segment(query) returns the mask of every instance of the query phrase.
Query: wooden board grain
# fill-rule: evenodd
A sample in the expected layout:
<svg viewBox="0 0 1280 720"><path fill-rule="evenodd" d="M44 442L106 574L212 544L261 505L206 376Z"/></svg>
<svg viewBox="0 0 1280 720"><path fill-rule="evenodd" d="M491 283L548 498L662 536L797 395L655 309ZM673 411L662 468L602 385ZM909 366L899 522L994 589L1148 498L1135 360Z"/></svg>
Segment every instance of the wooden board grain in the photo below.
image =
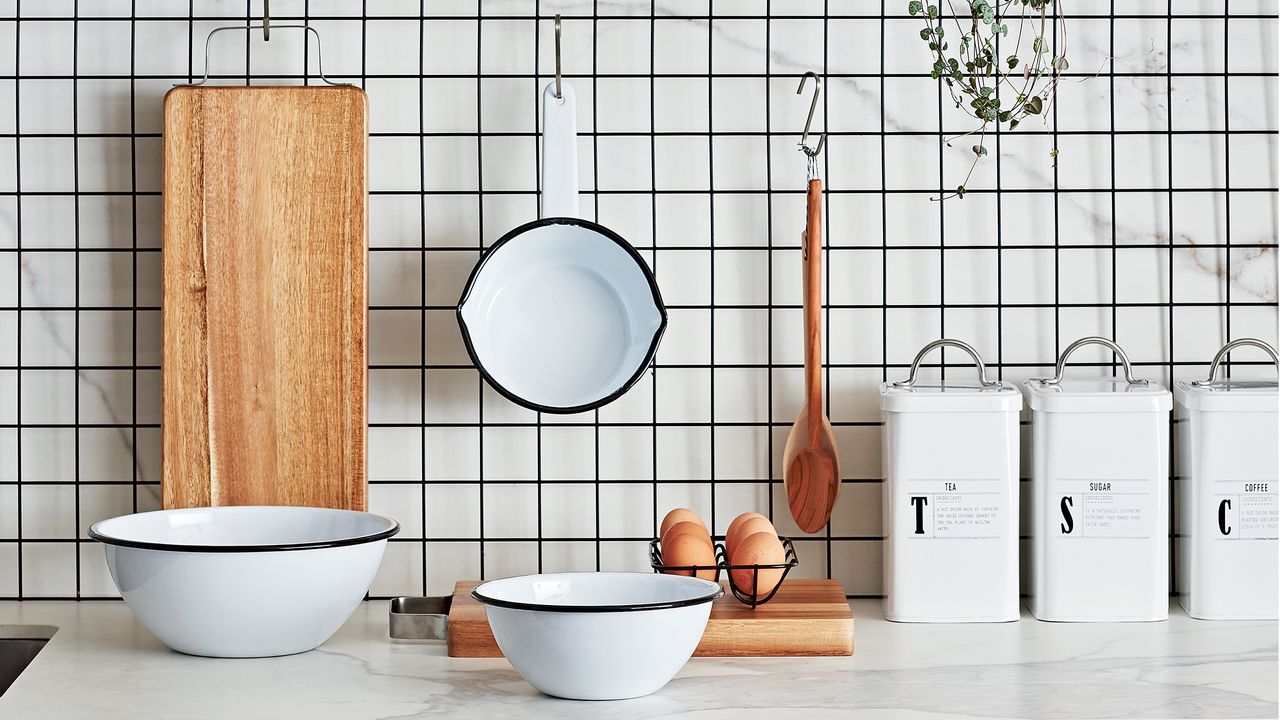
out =
<svg viewBox="0 0 1280 720"><path fill-rule="evenodd" d="M165 508L259 504L320 506L363 510L366 506L367 176L367 98L355 87L178 87L164 97L163 402L163 504Z"/></svg>
<svg viewBox="0 0 1280 720"><path fill-rule="evenodd" d="M726 595L715 601L707 627L693 656L700 657L801 656L847 656L853 653L854 618L843 589L837 580L788 579L771 602L754 610L733 599L726 588ZM471 597L470 593L478 581L460 581L456 584L448 619L447 651L450 657L492 658L503 656L489 627L483 606Z"/></svg>

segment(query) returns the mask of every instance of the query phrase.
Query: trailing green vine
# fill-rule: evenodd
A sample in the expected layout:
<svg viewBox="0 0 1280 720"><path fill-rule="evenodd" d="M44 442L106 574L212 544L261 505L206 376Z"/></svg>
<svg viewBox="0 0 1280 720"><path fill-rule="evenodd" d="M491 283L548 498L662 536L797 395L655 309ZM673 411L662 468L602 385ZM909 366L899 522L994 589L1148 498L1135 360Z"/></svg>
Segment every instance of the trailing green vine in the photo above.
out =
<svg viewBox="0 0 1280 720"><path fill-rule="evenodd" d="M1060 74L1068 68L1066 53L1066 27L1059 0L1057 12L1051 10L1055 0L971 0L958 12L952 0L945 0L950 15L943 17L938 2L927 0L909 0L908 14L922 18L925 24L919 35L928 45L933 58L931 77L944 80L955 105L980 123L975 129L946 139L947 144L964 137L976 136L977 142L971 147L974 157L963 180L954 191L937 199L964 198L966 186L979 160L988 154L985 137L992 125L1013 130L1030 117L1047 118L1055 98ZM1016 33L1010 36L1010 22L1016 22ZM954 36L948 33L949 26L954 23ZM1056 164L1057 150L1050 152Z"/></svg>

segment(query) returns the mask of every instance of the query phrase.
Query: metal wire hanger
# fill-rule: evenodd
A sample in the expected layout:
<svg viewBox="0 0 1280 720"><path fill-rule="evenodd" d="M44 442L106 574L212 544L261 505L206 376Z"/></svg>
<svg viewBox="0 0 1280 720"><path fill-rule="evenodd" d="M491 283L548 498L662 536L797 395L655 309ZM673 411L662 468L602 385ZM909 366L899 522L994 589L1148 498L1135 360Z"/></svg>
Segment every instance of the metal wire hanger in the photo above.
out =
<svg viewBox="0 0 1280 720"><path fill-rule="evenodd" d="M215 28L206 36L204 56L204 74L200 80L192 83L176 83L175 86L189 86L193 87L204 85L209 79L209 68L210 46L213 36L220 32L228 30L250 30L261 29L263 33L263 40L269 42L272 27L269 8L270 0L264 0L264 8L263 19L260 24L253 24L222 26ZM310 33L314 36L316 44L317 64L317 72L321 80L331 86L339 87L350 86L352 83L341 83L330 80L323 72L322 52L320 35L316 29L306 24L286 24L273 26L282 29L300 29Z"/></svg>

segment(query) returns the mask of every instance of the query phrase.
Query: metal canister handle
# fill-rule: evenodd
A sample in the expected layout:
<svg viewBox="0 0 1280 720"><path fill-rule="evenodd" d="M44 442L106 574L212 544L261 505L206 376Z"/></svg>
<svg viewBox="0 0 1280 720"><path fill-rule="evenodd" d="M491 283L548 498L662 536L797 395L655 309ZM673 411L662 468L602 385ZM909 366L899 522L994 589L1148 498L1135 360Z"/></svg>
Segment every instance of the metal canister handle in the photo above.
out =
<svg viewBox="0 0 1280 720"><path fill-rule="evenodd" d="M985 365L976 349L964 341L944 338L931 342L919 351L912 363L908 380L893 383L892 387L911 388L917 380L917 373L922 360L928 353L937 348L949 346L958 348L969 354L977 368L979 380L983 387L993 387L1001 385L998 381L989 380L986 375Z"/></svg>
<svg viewBox="0 0 1280 720"><path fill-rule="evenodd" d="M1126 382L1131 385L1148 385L1148 380L1135 378L1133 374L1131 364L1125 352L1115 343L1105 338L1097 336L1091 336L1077 340L1069 345L1061 354L1057 360L1054 378L1036 378L1041 385L1057 385L1063 380L1065 365L1068 358L1076 349L1088 345L1101 345L1110 349L1122 363Z"/></svg>
<svg viewBox="0 0 1280 720"><path fill-rule="evenodd" d="M1277 351L1264 341L1256 338L1240 338L1226 344L1220 349L1211 362L1208 379L1195 381L1191 385L1200 386L1210 385L1216 382L1219 366L1233 349L1243 346L1252 346L1264 350L1270 357L1273 363L1280 367L1280 359L1277 355Z"/></svg>

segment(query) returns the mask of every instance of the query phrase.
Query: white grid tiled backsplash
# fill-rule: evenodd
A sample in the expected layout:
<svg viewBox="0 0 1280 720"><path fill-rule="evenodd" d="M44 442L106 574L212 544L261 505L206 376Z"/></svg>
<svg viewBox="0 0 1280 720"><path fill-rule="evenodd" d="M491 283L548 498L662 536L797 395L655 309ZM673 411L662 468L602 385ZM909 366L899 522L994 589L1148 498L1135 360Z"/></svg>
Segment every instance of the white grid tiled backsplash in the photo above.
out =
<svg viewBox="0 0 1280 720"><path fill-rule="evenodd" d="M371 592L376 596L445 592L454 579L560 569L643 568L654 524L672 505L694 506L721 531L739 511L762 510L795 538L803 575L837 577L854 596L880 593L879 382L900 377L920 346L943 335L966 339L1008 381L1045 373L1064 344L1092 333L1115 338L1151 378L1198 377L1227 337L1254 336L1277 342L1277 3L1205 1L1071 2L1070 75L1050 122L1001 135L976 171L964 200L929 201L964 174L970 142L947 148L938 138L971 128L941 97L904 1L434 2L275 0L275 22L309 21L322 35L325 74L364 86L370 97L370 503L403 523ZM169 87L204 72L203 39L212 27L259 16L257 1L0 2L0 597L113 597L100 549L83 534L97 518L159 506L161 97ZM537 98L553 72L552 15L563 14L563 72L578 94L582 210L628 239L654 268L671 316L653 371L611 406L577 416L540 416L511 404L482 383L463 349L452 308L481 248L537 214ZM791 524L780 482L781 447L801 400L799 232L803 224L803 159L795 147L809 103L794 88L808 69L825 78L816 129L825 129L828 407L842 451L844 487L828 532L805 538ZM315 52L297 32L280 29L270 41L221 32L209 58L215 83L300 83L305 51L314 84ZM1272 372L1253 362L1235 365L1236 374ZM963 356L950 352L948 372L965 373ZM1086 349L1080 362L1108 363L1104 353Z"/></svg>

